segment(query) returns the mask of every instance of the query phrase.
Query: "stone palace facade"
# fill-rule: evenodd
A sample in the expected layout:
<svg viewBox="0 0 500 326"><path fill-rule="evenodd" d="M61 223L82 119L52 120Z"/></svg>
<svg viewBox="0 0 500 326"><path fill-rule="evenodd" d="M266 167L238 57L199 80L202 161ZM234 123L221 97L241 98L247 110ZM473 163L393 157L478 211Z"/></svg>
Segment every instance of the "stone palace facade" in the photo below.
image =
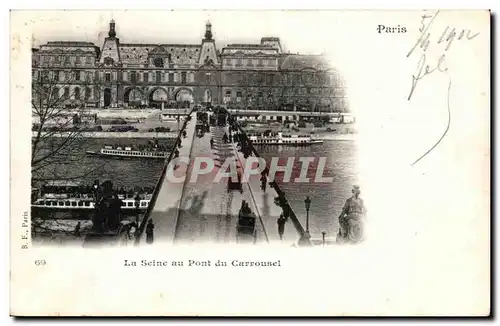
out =
<svg viewBox="0 0 500 326"><path fill-rule="evenodd" d="M180 102L223 104L233 107L258 109L345 112L348 108L343 79L322 55L302 55L283 52L279 37L262 37L260 44L229 44L218 51L212 34L211 23L207 23L204 37L199 44L141 44L121 43L115 29L115 21L110 21L108 34L101 48L90 42L49 42L33 50L32 63L33 84L38 85L50 80L53 94L61 98L57 105L72 105L92 107L165 107Z"/></svg>

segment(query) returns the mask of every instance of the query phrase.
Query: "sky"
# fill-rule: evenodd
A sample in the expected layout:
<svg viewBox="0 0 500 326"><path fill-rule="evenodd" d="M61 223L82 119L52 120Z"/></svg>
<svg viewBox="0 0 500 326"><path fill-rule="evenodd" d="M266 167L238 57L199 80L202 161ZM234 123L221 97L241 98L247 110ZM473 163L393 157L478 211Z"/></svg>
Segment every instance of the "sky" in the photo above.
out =
<svg viewBox="0 0 500 326"><path fill-rule="evenodd" d="M280 37L284 51L289 51L293 53L318 54L325 52L331 52L333 45L331 40L338 36L342 36L342 29L338 28L338 21L343 17L343 12L327 11L320 12L313 11L156 11L40 11L33 14L28 21L32 24L34 48L49 41L88 41L100 46L107 35L110 19L115 19L117 35L122 43L162 43L199 44L205 32L205 25L208 20L212 23L212 32L219 48L229 43L259 43L261 37L270 36Z"/></svg>

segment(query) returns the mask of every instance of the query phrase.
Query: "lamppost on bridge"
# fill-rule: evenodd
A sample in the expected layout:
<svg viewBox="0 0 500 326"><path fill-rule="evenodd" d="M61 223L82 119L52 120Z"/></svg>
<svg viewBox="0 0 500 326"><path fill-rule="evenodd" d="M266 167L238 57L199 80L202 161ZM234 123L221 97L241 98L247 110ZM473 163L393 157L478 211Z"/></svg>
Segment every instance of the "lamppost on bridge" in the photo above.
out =
<svg viewBox="0 0 500 326"><path fill-rule="evenodd" d="M140 198L139 194L136 194L135 199L134 197L136 212L136 224L138 227L139 223L139 209L141 197Z"/></svg>
<svg viewBox="0 0 500 326"><path fill-rule="evenodd" d="M309 213L311 202L311 201L308 195L304 201L306 210L306 232L309 236Z"/></svg>
<svg viewBox="0 0 500 326"><path fill-rule="evenodd" d="M324 248L325 245L325 240L326 232L323 231L322 234L322 242Z"/></svg>
<svg viewBox="0 0 500 326"><path fill-rule="evenodd" d="M95 180L94 182L93 189L94 187L95 203L96 205L95 205L97 208L97 203L99 202L99 180Z"/></svg>

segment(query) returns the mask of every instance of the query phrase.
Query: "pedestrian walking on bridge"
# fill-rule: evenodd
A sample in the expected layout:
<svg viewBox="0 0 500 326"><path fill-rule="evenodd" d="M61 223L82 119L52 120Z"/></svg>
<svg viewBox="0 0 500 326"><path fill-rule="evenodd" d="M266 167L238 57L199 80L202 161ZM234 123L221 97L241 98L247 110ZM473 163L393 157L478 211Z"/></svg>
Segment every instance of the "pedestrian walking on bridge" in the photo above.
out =
<svg viewBox="0 0 500 326"><path fill-rule="evenodd" d="M264 193L266 191L267 183L267 179L265 174L263 173L262 172L260 180L261 182L261 191L262 189Z"/></svg>
<svg viewBox="0 0 500 326"><path fill-rule="evenodd" d="M151 244L154 242L154 225L152 219L150 219L147 224L146 229L146 243Z"/></svg>
<svg viewBox="0 0 500 326"><path fill-rule="evenodd" d="M286 220L282 213L280 215L277 221L278 227L278 233L281 241L283 240L283 236L285 228Z"/></svg>
<svg viewBox="0 0 500 326"><path fill-rule="evenodd" d="M81 222L78 222L74 230L74 236L76 237L80 237Z"/></svg>

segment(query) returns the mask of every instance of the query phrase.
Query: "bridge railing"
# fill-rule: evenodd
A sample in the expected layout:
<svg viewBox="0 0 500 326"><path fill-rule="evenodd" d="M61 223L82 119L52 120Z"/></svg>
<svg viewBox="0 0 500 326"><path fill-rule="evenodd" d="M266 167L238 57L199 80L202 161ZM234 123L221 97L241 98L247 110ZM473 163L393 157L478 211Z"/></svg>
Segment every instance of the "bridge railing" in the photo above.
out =
<svg viewBox="0 0 500 326"><path fill-rule="evenodd" d="M309 235L301 224L293 210L286 199L285 193L282 191L276 181L272 181L273 187L280 198L284 199L285 202L284 207L282 205L282 209L288 209L289 217L300 236L299 242L303 245L312 245L309 239ZM254 156L260 158L260 156L250 139L244 130L235 119L234 123L237 127L240 133L244 134L247 141ZM230 112L226 109L228 116L231 116Z"/></svg>
<svg viewBox="0 0 500 326"><path fill-rule="evenodd" d="M147 221L156 203L159 191L163 182L165 178L168 166L173 158L175 151L178 147L178 146L182 141L182 135L190 119L189 119L194 109L191 109L184 121L182 126L179 130L179 132L174 145L170 153L166 159L159 178L156 184L153 192L152 197L146 210L143 216L143 218L138 229L138 234L134 241L136 246L140 244L140 239L146 227Z"/></svg>

